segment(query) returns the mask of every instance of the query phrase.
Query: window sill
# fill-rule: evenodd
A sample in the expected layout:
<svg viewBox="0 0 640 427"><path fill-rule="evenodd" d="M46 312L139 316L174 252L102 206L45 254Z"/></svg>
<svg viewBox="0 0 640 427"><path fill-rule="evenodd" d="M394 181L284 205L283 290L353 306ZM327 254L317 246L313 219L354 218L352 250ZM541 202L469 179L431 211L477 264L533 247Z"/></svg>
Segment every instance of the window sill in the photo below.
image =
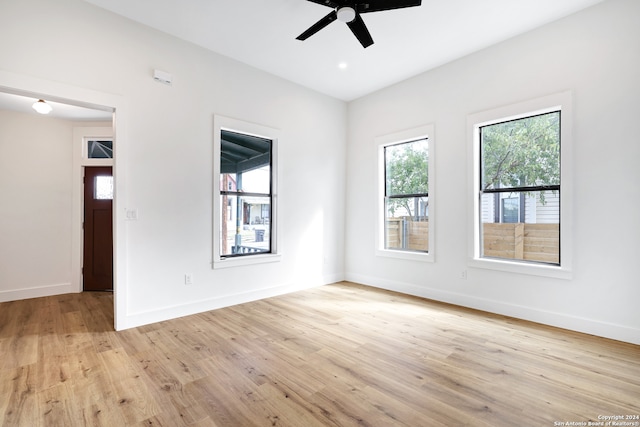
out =
<svg viewBox="0 0 640 427"><path fill-rule="evenodd" d="M495 259L477 258L473 258L468 261L468 266L473 267L522 274L556 278L568 280L572 279L572 273L570 269L559 266L544 264L540 264Z"/></svg>
<svg viewBox="0 0 640 427"><path fill-rule="evenodd" d="M253 255L237 257L223 258L213 261L213 270L218 269L238 267L266 263L281 262L281 254L265 254L263 255Z"/></svg>
<svg viewBox="0 0 640 427"><path fill-rule="evenodd" d="M376 256L398 259L402 259L411 261L426 262L434 262L434 257L431 253L417 252L398 250L380 249L376 249Z"/></svg>

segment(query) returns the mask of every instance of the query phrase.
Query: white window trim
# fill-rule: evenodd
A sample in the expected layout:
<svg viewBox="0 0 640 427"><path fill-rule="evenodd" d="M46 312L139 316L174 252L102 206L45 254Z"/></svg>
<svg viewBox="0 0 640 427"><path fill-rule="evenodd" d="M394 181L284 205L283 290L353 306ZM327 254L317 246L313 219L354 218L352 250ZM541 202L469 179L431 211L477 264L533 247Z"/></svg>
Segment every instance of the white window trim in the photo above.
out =
<svg viewBox="0 0 640 427"><path fill-rule="evenodd" d="M435 209L433 209L435 198L435 142L434 125L430 124L374 138L377 152L378 165L377 170L377 185L376 218L375 251L376 256L424 262L435 262L435 256ZM385 175L384 148L388 146L425 138L428 139L429 167L429 202L428 253L388 249L384 249L385 205L384 201Z"/></svg>
<svg viewBox="0 0 640 427"><path fill-rule="evenodd" d="M468 169L470 173L468 182L470 206L468 215L469 229L468 252L468 266L473 267L517 273L567 279L572 279L572 224L573 212L572 201L573 197L572 134L572 91L555 94L469 115L467 121L469 146L468 159ZM480 256L480 215L478 191L480 176L479 166L480 158L479 129L480 127L508 120L512 120L559 110L561 110L561 163L560 222L561 266L547 264L484 258Z"/></svg>
<svg viewBox="0 0 640 427"><path fill-rule="evenodd" d="M213 251L212 269L217 269L244 266L264 263L277 262L281 260L281 238L279 230L278 199L277 183L279 174L278 161L278 142L280 138L280 130L219 115L214 115L214 139L213 162ZM221 256L219 243L221 230L220 231L221 212L219 208L220 184L220 160L221 134L222 130L251 135L272 140L272 203L271 234L272 238L271 247L271 253L236 257L225 257Z"/></svg>

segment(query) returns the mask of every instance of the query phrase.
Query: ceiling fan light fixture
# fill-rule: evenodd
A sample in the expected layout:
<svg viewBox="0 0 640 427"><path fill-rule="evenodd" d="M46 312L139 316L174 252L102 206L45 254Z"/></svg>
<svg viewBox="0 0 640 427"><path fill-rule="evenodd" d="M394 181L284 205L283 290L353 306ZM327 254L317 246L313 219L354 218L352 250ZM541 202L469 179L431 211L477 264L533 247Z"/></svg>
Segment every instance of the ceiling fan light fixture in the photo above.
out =
<svg viewBox="0 0 640 427"><path fill-rule="evenodd" d="M364 48L371 46L374 42L360 14L372 12L376 12L417 6L421 5L422 0L369 0L369 3L362 3L349 0L309 0L307 1L329 7L333 10L318 21L298 36L296 39L302 41L306 40L335 21L345 22L350 30Z"/></svg>
<svg viewBox="0 0 640 427"><path fill-rule="evenodd" d="M356 15L356 10L351 7L343 7L337 10L337 19L342 22L347 23L351 22L355 19Z"/></svg>
<svg viewBox="0 0 640 427"><path fill-rule="evenodd" d="M33 109L37 112L41 114L47 114L51 112L52 111L52 107L43 100L39 98L39 100L35 102L32 106Z"/></svg>

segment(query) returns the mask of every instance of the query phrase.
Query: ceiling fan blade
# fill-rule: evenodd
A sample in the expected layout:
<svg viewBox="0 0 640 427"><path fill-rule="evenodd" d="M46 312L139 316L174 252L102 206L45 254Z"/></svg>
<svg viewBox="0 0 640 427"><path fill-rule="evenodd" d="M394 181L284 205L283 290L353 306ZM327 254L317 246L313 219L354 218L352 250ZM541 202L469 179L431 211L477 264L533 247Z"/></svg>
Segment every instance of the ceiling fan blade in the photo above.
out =
<svg viewBox="0 0 640 427"><path fill-rule="evenodd" d="M310 2L311 2L325 6L327 6L335 9L336 8L340 6L343 6L344 1L340 1L320 0L306 0Z"/></svg>
<svg viewBox="0 0 640 427"><path fill-rule="evenodd" d="M370 0L367 2L356 2L356 8L358 12L363 13L382 11L403 8L419 6L421 5L421 0Z"/></svg>
<svg viewBox="0 0 640 427"><path fill-rule="evenodd" d="M361 14L356 14L355 19L347 24L353 33L364 48L368 47L374 43L372 38L365 24L360 15Z"/></svg>
<svg viewBox="0 0 640 427"><path fill-rule="evenodd" d="M305 40L319 31L337 19L337 12L334 10L314 24L308 29L298 36L296 39L301 40Z"/></svg>

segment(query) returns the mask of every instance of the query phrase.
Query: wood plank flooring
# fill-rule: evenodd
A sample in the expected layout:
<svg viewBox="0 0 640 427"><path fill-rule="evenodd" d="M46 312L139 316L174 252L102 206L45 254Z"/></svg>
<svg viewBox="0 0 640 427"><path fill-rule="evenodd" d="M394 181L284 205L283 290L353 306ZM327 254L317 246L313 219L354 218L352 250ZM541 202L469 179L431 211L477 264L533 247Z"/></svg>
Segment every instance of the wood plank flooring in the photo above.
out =
<svg viewBox="0 0 640 427"><path fill-rule="evenodd" d="M580 334L348 283L341 283L119 332L113 331L112 294L84 293L0 303L0 426L298 426L558 426L562 423L598 421L598 416L640 416L640 346Z"/></svg>

